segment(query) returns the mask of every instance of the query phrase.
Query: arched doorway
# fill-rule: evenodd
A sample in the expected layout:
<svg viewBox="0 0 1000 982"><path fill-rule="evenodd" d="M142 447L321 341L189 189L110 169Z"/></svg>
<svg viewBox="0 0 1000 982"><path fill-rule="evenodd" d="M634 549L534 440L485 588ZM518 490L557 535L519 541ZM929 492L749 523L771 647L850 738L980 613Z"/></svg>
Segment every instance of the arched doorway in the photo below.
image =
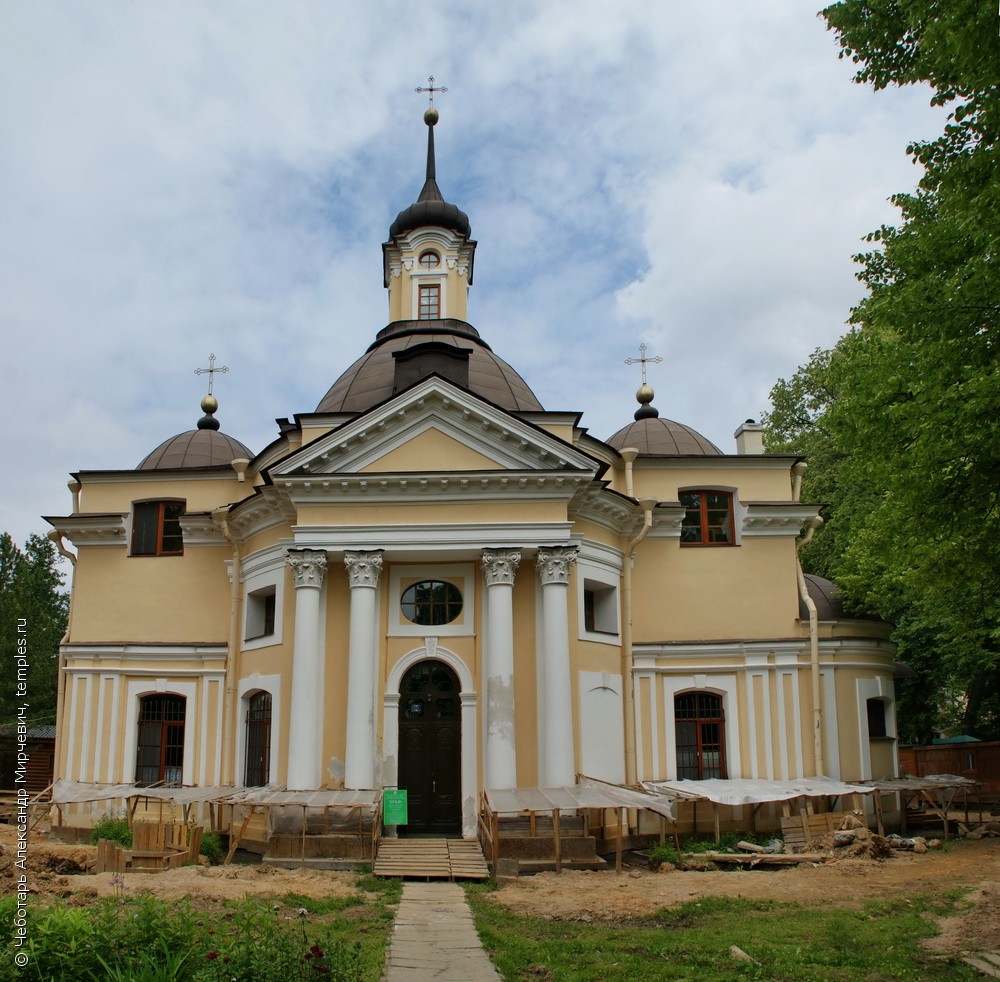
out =
<svg viewBox="0 0 1000 982"><path fill-rule="evenodd" d="M461 832L461 713L460 688L457 676L446 664L437 660L425 660L411 667L404 676L400 687L398 787L408 791L408 823L405 829L408 834Z"/></svg>

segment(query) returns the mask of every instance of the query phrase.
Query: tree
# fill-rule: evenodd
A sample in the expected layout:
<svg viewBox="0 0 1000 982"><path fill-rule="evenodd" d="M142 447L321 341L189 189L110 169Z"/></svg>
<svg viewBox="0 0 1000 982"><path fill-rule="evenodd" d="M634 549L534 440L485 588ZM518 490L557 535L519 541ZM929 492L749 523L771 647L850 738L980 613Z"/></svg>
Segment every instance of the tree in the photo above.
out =
<svg viewBox="0 0 1000 982"><path fill-rule="evenodd" d="M55 722L58 664L58 647L66 629L68 612L68 595L61 590L63 579L57 567L58 554L52 542L37 534L30 535L22 552L7 532L0 535L0 653L5 669L0 678L0 723L11 723L16 717L16 707L28 703L28 719L37 724ZM19 650L22 646L28 664L25 697L17 692Z"/></svg>
<svg viewBox="0 0 1000 982"><path fill-rule="evenodd" d="M867 236L872 248L857 257L868 295L851 314L852 331L830 352L819 353L790 381L776 385L772 440L788 439L815 453L810 493L824 487L831 504L829 527L815 542L824 573L835 577L851 604L896 621L898 639L937 693L958 685L964 694L962 728L975 735L1000 737L1000 374L997 369L1000 327L1000 94L996 66L1000 61L995 11L975 0L845 0L822 11L847 56L860 66L855 79L875 86L929 84L933 102L951 109L943 135L907 149L923 169L916 192L893 197L902 217L897 227L884 226Z"/></svg>

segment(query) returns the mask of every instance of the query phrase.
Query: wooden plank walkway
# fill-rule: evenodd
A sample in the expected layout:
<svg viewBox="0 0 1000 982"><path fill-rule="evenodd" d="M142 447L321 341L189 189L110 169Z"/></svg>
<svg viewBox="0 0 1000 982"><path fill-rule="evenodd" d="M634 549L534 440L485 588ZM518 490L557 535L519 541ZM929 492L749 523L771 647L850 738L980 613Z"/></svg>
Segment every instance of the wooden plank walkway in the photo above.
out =
<svg viewBox="0 0 1000 982"><path fill-rule="evenodd" d="M373 873L378 876L428 880L435 879L488 879L489 871L479 844L477 840L398 838L400 839L383 838L380 842L379 851L374 864Z"/></svg>

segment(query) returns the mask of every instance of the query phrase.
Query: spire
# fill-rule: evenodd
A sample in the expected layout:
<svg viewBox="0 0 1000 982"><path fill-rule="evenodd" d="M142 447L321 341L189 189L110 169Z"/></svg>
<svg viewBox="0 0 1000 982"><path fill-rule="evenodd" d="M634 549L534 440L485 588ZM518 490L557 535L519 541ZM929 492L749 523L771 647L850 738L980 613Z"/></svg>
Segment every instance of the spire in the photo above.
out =
<svg viewBox="0 0 1000 982"><path fill-rule="evenodd" d="M444 201L443 196L436 182L436 168L434 138L434 128L439 118L437 110L432 106L424 113L424 120L428 128L428 144L425 182L418 198L418 202L435 201Z"/></svg>

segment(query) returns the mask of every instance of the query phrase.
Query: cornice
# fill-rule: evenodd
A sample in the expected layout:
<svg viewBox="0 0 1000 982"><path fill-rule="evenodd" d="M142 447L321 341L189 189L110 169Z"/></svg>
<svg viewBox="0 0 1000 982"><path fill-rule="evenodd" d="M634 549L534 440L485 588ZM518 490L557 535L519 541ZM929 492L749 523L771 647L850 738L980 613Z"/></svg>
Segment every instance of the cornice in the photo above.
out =
<svg viewBox="0 0 1000 982"><path fill-rule="evenodd" d="M422 474L350 474L303 476L291 475L275 478L276 485L296 504L382 502L411 502L422 499L435 502L475 500L484 501L508 500L512 494L521 499L569 501L581 489L590 484L590 477L576 472L459 471Z"/></svg>
<svg viewBox="0 0 1000 982"><path fill-rule="evenodd" d="M732 468L789 471L792 465L803 458L793 455L694 455L690 456L648 455L643 454L636 458L633 467L642 470L652 469L723 470Z"/></svg>
<svg viewBox="0 0 1000 982"><path fill-rule="evenodd" d="M777 536L797 537L809 520L817 516L821 506L794 502L741 502L745 510L742 521L742 537Z"/></svg>
<svg viewBox="0 0 1000 982"><path fill-rule="evenodd" d="M60 534L75 546L122 546L126 545L125 528L126 514L118 513L83 513L70 516L45 518Z"/></svg>
<svg viewBox="0 0 1000 982"><path fill-rule="evenodd" d="M296 547L342 552L385 550L395 556L410 554L426 555L435 552L472 551L471 555L479 555L484 547L533 549L541 544L570 543L571 522L540 522L536 523L471 523L329 526L299 526L294 529Z"/></svg>
<svg viewBox="0 0 1000 982"><path fill-rule="evenodd" d="M577 520L587 521L605 528L617 534L628 534L642 523L642 514L638 506L627 498L610 492L605 486L591 483L573 500L570 512L570 517Z"/></svg>
<svg viewBox="0 0 1000 982"><path fill-rule="evenodd" d="M265 486L260 492L238 504L230 514L228 521L231 531L242 540L247 539L271 528L293 522L296 516L295 508L288 499L280 490Z"/></svg>
<svg viewBox="0 0 1000 982"><path fill-rule="evenodd" d="M179 518L185 547L208 545L212 546L227 545L227 540L215 523L211 513L192 513L183 515Z"/></svg>

